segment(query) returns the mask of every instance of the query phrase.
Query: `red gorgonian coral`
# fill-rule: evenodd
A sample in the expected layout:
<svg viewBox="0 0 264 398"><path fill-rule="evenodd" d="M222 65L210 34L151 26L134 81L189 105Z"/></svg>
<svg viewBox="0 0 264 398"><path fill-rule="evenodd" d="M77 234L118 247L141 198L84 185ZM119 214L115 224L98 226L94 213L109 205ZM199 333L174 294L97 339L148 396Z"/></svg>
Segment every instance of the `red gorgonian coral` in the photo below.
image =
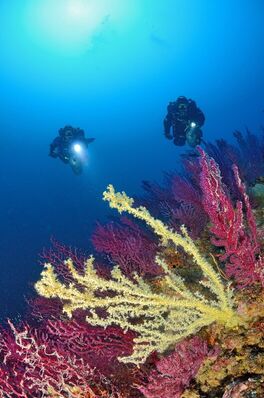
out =
<svg viewBox="0 0 264 398"><path fill-rule="evenodd" d="M48 335L41 328L37 329L31 328L26 324L17 329L9 320L10 331L6 330L2 330L0 336L0 356L1 360L0 371L0 398L40 398L45 396L64 397L72 398L77 397L83 397L96 398L103 397L107 398L114 397L119 398L123 397L109 381L101 376L99 372L87 364L83 359L66 350L63 345L55 345Z"/></svg>
<svg viewBox="0 0 264 398"><path fill-rule="evenodd" d="M131 276L135 271L138 275L145 276L154 276L162 274L160 267L156 264L155 259L158 249L158 245L150 235L142 228L133 221L123 216L120 223L111 222L105 225L98 224L96 229L92 237L92 241L97 251L105 254L113 265L118 265L122 271L127 276Z"/></svg>
<svg viewBox="0 0 264 398"><path fill-rule="evenodd" d="M51 263L55 267L58 274L62 277L65 282L71 282L72 280L71 275L65 263L66 260L71 259L75 265L76 269L78 269L80 273L84 270L85 262L88 257L88 253L83 252L80 250L68 246L63 244L57 240L51 237L51 247L47 249L44 248L40 256L41 259L40 262L42 266L46 263Z"/></svg>
<svg viewBox="0 0 264 398"><path fill-rule="evenodd" d="M141 392L142 391L146 398L158 398L162 397L171 398L179 398L185 389L185 388L189 386L191 379L195 377L203 361L208 354L208 350L207 343L197 336L187 340L184 340L176 345L175 350L171 354L157 362L156 369L151 372L149 376L147 385L140 387Z"/></svg>
<svg viewBox="0 0 264 398"><path fill-rule="evenodd" d="M105 328L92 326L85 322L79 322L72 320L64 322L60 321L48 321L46 327L48 335L58 349L62 346L68 352L76 356L81 358L91 365L104 372L104 374L113 372L113 368L117 363L117 358L123 356L131 355L133 348L133 339L136 334L129 331L125 333L123 330L118 327L109 327Z"/></svg>
<svg viewBox="0 0 264 398"><path fill-rule="evenodd" d="M230 198L227 194L222 183L220 171L214 159L208 157L200 147L199 150L201 157L201 187L203 191L203 201L204 207L210 219L211 226L210 231L213 235L211 241L215 246L223 248L224 252L218 258L225 263L225 270L227 275L234 278L238 288L242 288L252 284L261 280L261 275L260 268L263 261L260 255L260 247L258 240L256 224L246 191L245 187L239 176L238 168L234 165L233 170L238 189L242 197L242 201L237 201L235 208Z"/></svg>

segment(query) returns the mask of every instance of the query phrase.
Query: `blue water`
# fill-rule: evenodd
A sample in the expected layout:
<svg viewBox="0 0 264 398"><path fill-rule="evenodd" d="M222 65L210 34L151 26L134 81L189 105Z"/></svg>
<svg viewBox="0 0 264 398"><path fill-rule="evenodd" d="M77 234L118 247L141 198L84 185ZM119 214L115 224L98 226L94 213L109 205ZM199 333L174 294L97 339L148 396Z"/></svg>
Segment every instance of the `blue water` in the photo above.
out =
<svg viewBox="0 0 264 398"><path fill-rule="evenodd" d="M182 95L195 99L205 114L204 139L212 141L217 138L231 139L234 129L244 129L246 125L256 132L263 121L264 97L263 13L264 2L260 0L95 0L79 1L55 0L0 0L0 88L0 118L1 140L0 175L1 192L0 199L0 317L14 317L23 312L25 306L24 297L30 295L33 283L37 280L41 269L38 256L44 246L48 246L52 235L62 242L90 250L90 234L97 220L104 220L112 213L101 199L102 193L108 183L112 183L132 196L141 192L140 184L143 179L161 181L163 172L177 168L180 154L185 148L177 148L163 137L162 124L168 102ZM67 166L48 156L49 144L57 134L58 129L67 124L83 128L88 136L97 138L89 150L89 160L82 176L75 176Z"/></svg>

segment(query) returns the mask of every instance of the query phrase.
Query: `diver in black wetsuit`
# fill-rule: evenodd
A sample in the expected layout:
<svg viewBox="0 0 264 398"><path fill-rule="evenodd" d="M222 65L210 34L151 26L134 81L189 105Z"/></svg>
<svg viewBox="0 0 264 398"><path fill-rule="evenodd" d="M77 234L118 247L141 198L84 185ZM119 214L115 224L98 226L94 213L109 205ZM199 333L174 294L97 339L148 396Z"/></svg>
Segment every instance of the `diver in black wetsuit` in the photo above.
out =
<svg viewBox="0 0 264 398"><path fill-rule="evenodd" d="M193 147L201 143L202 136L202 132L201 127L204 123L205 119L203 112L199 109L194 101L183 96L181 96L174 102L170 102L167 108L168 112L164 120L164 134L167 139L173 139L175 145L180 146L187 144Z"/></svg>
<svg viewBox="0 0 264 398"><path fill-rule="evenodd" d="M66 164L70 164L72 169L75 174L82 174L83 159L84 159L83 155L87 148L89 143L93 142L95 138L86 138L85 135L84 130L70 126L66 126L63 128L59 129L59 136L56 137L50 145L50 149L49 156L60 159Z"/></svg>

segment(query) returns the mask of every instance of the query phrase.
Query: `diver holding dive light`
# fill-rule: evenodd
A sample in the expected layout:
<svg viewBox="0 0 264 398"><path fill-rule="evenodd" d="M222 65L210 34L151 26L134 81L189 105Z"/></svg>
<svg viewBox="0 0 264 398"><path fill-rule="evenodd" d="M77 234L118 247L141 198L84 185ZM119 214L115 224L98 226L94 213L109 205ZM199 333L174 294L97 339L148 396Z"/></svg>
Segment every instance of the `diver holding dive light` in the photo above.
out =
<svg viewBox="0 0 264 398"><path fill-rule="evenodd" d="M50 145L50 149L49 156L61 159L65 164L69 164L76 175L80 175L83 169L83 165L85 158L86 151L89 144L94 141L94 138L86 138L85 135L84 130L70 126L66 126L63 128L59 129L59 136L56 137Z"/></svg>
<svg viewBox="0 0 264 398"><path fill-rule="evenodd" d="M205 119L203 112L199 109L194 101L183 96L181 96L174 102L170 102L167 108L167 114L164 120L164 133L166 138L171 140L173 139L175 145L180 146L187 144L192 147L200 144L202 139L202 132L201 127L204 123Z"/></svg>

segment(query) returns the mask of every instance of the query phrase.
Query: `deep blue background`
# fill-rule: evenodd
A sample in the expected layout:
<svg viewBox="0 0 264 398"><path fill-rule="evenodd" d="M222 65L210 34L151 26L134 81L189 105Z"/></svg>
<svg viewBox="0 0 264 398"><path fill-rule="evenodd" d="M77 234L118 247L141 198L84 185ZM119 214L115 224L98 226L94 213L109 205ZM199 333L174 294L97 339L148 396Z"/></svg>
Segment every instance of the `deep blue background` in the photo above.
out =
<svg viewBox="0 0 264 398"><path fill-rule="evenodd" d="M264 26L263 22L264 2L259 0L122 0L124 14L116 20L108 9L102 17L95 33L87 39L82 37L82 42L68 43L72 28L65 27L67 34L64 42L49 34L48 18L41 25L35 20L33 3L40 6L45 0L0 0L0 121L1 141L0 174L1 193L0 198L0 316L14 316L22 311L24 304L23 296L29 292L30 286L39 276L38 254L43 246L47 246L51 235L68 244L86 248L96 219L103 219L111 212L100 198L108 182L132 195L140 192L141 179L161 180L163 170L170 170L177 167L179 153L184 150L175 147L163 138L162 123L168 102L180 95L194 98L206 114L205 138L209 140L232 136L233 129L242 129L247 125L255 131L263 121L264 95L264 63L263 48ZM90 148L89 163L83 175L79 177L74 176L68 167L47 156L49 143L64 124L83 127L88 135L97 138Z"/></svg>

